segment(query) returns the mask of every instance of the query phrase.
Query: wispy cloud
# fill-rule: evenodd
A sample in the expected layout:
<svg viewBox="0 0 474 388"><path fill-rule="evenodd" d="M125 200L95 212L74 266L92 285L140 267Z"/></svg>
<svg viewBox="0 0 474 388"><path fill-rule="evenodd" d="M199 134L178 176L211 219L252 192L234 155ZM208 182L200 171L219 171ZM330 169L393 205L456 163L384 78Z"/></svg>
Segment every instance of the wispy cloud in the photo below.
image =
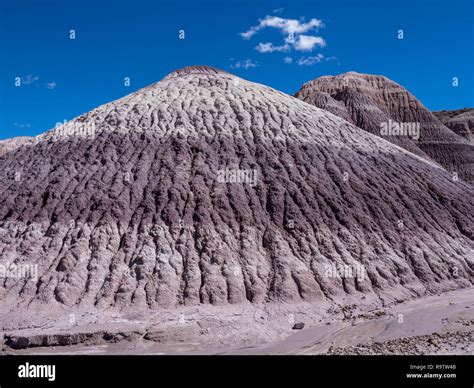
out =
<svg viewBox="0 0 474 388"><path fill-rule="evenodd" d="M287 64L291 64L293 62L293 58L291 57L285 57L283 60L284 63Z"/></svg>
<svg viewBox="0 0 474 388"><path fill-rule="evenodd" d="M286 44L280 46L276 46L272 44L274 43L268 42L266 43L260 43L254 48L261 53L283 52L287 52L290 51L290 45Z"/></svg>
<svg viewBox="0 0 474 388"><path fill-rule="evenodd" d="M260 42L254 48L261 53L288 52L292 50L299 51L306 51L310 52L317 47L326 47L326 42L321 36L307 35L311 31L316 31L324 26L322 21L315 18L311 19L306 23L303 18L299 20L293 19L288 19L277 16L271 16L267 15L262 19L258 19L260 23L239 34L243 39L248 40L265 29L269 28L278 30L283 36L283 41L280 45L272 42Z"/></svg>
<svg viewBox="0 0 474 388"><path fill-rule="evenodd" d="M333 56L329 57L328 57L324 60L329 61L336 61L339 66L340 64L340 62L338 58L339 57Z"/></svg>
<svg viewBox="0 0 474 388"><path fill-rule="evenodd" d="M229 66L233 69L239 69L241 68L246 70L250 68L253 68L258 67L258 63L254 62L250 59L246 59L244 60L235 62Z"/></svg>
<svg viewBox="0 0 474 388"><path fill-rule="evenodd" d="M281 14L284 10L284 8L276 8L278 9L274 9L273 12L275 14Z"/></svg>
<svg viewBox="0 0 474 388"><path fill-rule="evenodd" d="M297 62L299 66L311 66L320 63L324 61L330 61L337 60L337 57L333 56L329 57L325 57L323 54L319 53L313 56L308 56L299 58Z"/></svg>
<svg viewBox="0 0 474 388"><path fill-rule="evenodd" d="M40 79L39 78L38 76L31 75L33 74L29 74L21 78L21 83L24 85L28 85L33 83Z"/></svg>
<svg viewBox="0 0 474 388"><path fill-rule="evenodd" d="M47 89L55 89L57 85L56 86L56 82L52 81L54 82L47 83L46 86Z"/></svg>
<svg viewBox="0 0 474 388"><path fill-rule="evenodd" d="M31 124L29 123L19 123L15 122L14 125L16 127L24 129L25 128L31 128Z"/></svg>

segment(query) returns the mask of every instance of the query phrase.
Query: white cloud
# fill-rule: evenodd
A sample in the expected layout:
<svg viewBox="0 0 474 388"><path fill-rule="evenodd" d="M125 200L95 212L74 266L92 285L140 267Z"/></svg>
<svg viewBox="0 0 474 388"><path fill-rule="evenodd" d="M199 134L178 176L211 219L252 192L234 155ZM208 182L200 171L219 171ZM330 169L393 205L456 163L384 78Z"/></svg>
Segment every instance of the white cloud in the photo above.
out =
<svg viewBox="0 0 474 388"><path fill-rule="evenodd" d="M250 27L247 31L240 33L241 37L248 40L258 33L262 30L268 28L272 28L278 30L283 36L283 43L279 45L271 42L259 42L254 48L261 53L284 52L288 52L293 49L297 51L307 51L311 52L315 47L325 47L327 42L320 36L307 35L308 32L324 27L323 21L314 18L305 23L303 18L299 20L293 19L288 19L277 16L271 16L267 15L263 19L259 19L259 23L257 25Z"/></svg>
<svg viewBox="0 0 474 388"><path fill-rule="evenodd" d="M271 16L267 15L262 19L259 20L259 24L251 27L246 31L240 34L244 39L249 39L258 32L266 28L274 28L280 30L282 33L287 35L291 33L298 34L304 33L324 26L323 22L321 20L313 18L308 22L301 21L294 19L287 19L276 16Z"/></svg>
<svg viewBox="0 0 474 388"><path fill-rule="evenodd" d="M315 64L319 63L324 60L324 55L319 53L317 55L313 56L303 57L299 58L298 63L298 65L303 66L311 66Z"/></svg>
<svg viewBox="0 0 474 388"><path fill-rule="evenodd" d="M294 44L294 46L295 50L300 51L311 51L317 46L321 47L325 47L326 43L324 39L320 37L304 35L299 35Z"/></svg>
<svg viewBox="0 0 474 388"><path fill-rule="evenodd" d="M283 60L285 64L291 64L293 62L293 58L291 57L285 57Z"/></svg>
<svg viewBox="0 0 474 388"><path fill-rule="evenodd" d="M47 83L46 88L49 89L55 89L57 85L56 86L56 82L52 81L54 82Z"/></svg>
<svg viewBox="0 0 474 388"><path fill-rule="evenodd" d="M245 39L249 39L258 32L258 29L255 27L253 27L248 30L239 34Z"/></svg>
<svg viewBox="0 0 474 388"><path fill-rule="evenodd" d="M290 50L290 46L287 44L285 44L281 46L274 46L273 43L269 42L267 43L260 43L254 48L261 53L283 52L286 52Z"/></svg>
<svg viewBox="0 0 474 388"><path fill-rule="evenodd" d="M250 68L253 68L258 67L258 64L254 62L250 59L244 59L246 60L236 62L230 66L233 69L237 69L242 68L246 70Z"/></svg>

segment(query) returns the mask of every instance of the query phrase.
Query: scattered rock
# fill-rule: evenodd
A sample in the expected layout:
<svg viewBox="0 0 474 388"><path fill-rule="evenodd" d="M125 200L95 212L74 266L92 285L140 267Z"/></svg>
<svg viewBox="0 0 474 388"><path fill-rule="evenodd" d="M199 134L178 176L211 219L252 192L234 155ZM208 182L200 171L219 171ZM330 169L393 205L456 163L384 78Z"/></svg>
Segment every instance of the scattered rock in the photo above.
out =
<svg viewBox="0 0 474 388"><path fill-rule="evenodd" d="M474 332L458 332L439 333L417 336L401 338L394 340L383 342L376 342L368 344L360 344L348 347L336 347L332 346L328 349L327 354L336 355L377 355L398 354L417 355L443 353L449 353L460 354L462 349L466 350L465 342L468 342L472 346L474 339Z"/></svg>

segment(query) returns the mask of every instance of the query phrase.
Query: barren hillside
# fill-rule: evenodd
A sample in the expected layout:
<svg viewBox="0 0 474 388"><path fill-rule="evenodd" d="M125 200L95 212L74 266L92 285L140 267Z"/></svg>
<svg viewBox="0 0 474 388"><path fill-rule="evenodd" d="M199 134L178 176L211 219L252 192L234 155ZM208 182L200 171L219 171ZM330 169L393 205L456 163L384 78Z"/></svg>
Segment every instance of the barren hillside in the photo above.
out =
<svg viewBox="0 0 474 388"><path fill-rule="evenodd" d="M433 113L440 121L456 133L472 143L474 140L474 108L459 109L461 110L446 111L446 110L434 112Z"/></svg>
<svg viewBox="0 0 474 388"><path fill-rule="evenodd" d="M0 282L1 310L21 306L44 305L53 311L56 306L172 307L181 304L217 304L311 300L337 302L346 295L371 299L381 304L444 290L471 286L474 280L473 231L474 189L468 182L453 180L451 173L324 110L260 84L252 83L213 68L196 66L175 71L157 83L87 113L34 139L33 143L0 155L0 264L38 264L38 279L6 278ZM419 144L423 152L436 156L438 141ZM395 106L398 101L388 100L384 114L404 110ZM433 128L443 143L444 126ZM345 112L343 105L333 102L335 108ZM453 143L459 138L448 130ZM459 141L460 152L468 145ZM340 274L340 268L355 270Z"/></svg>
<svg viewBox="0 0 474 388"><path fill-rule="evenodd" d="M371 133L375 134L420 156L437 162L453 175L457 175L468 182L474 183L474 145L457 131L454 132L443 124L410 93L403 87L383 76L372 75L349 72L335 76L325 76L318 78L303 85L295 97L349 120L359 127ZM419 126L419 132L399 134L394 131L383 133L381 125Z"/></svg>

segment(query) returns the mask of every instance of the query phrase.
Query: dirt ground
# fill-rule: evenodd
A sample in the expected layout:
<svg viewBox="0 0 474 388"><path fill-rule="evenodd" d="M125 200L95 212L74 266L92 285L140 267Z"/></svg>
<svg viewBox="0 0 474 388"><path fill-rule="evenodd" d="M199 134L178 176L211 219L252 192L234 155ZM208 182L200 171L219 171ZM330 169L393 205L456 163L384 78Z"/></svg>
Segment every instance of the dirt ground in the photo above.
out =
<svg viewBox="0 0 474 388"><path fill-rule="evenodd" d="M474 288L470 288L422 298L383 308L359 307L355 304L335 306L303 304L284 304L255 306L251 304L227 307L197 306L175 310L132 312L66 311L53 317L47 315L47 311L39 311L28 316L5 314L0 316L1 336L3 340L1 354L240 354L331 354L474 354ZM294 323L305 323L302 330L293 329Z"/></svg>

